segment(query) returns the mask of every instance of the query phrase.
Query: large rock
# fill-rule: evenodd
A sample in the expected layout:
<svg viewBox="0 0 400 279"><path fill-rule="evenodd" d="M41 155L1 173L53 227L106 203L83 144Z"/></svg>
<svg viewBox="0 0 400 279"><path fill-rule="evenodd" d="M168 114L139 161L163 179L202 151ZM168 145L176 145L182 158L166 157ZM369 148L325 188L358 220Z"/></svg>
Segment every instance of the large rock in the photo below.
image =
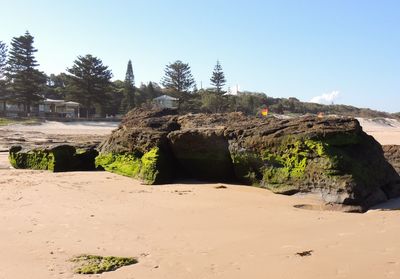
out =
<svg viewBox="0 0 400 279"><path fill-rule="evenodd" d="M383 149L385 157L392 166L394 167L398 174L400 174L400 145L385 145L384 144Z"/></svg>
<svg viewBox="0 0 400 279"><path fill-rule="evenodd" d="M171 153L167 139L168 133L180 128L176 120L177 118L176 111L170 110L149 111L137 109L128 113L122 121L118 129L113 132L110 137L99 146L100 154L96 159L96 166L100 166L109 171L143 180L147 184L161 184L170 182L175 176L175 162Z"/></svg>
<svg viewBox="0 0 400 279"><path fill-rule="evenodd" d="M148 111L137 109L128 113L118 129L101 145L97 164L108 170L144 180L147 184L157 184L168 183L181 176L186 176L209 181L235 181L267 188L277 193L290 194L301 192L319 193L326 202L358 206L363 209L400 195L400 177L384 157L382 147L370 136L363 132L357 120L349 118L327 118L305 117L282 120L271 118L248 117L240 113L216 114L191 114L179 116L172 110Z"/></svg>
<svg viewBox="0 0 400 279"><path fill-rule="evenodd" d="M73 146L69 145L58 145L54 146L50 146L41 148L28 149L24 149L20 146L14 146L9 149L9 160L13 168L22 169L49 170L54 172L73 171L88 171L97 169L94 163L98 152L93 148L87 148L77 149Z"/></svg>

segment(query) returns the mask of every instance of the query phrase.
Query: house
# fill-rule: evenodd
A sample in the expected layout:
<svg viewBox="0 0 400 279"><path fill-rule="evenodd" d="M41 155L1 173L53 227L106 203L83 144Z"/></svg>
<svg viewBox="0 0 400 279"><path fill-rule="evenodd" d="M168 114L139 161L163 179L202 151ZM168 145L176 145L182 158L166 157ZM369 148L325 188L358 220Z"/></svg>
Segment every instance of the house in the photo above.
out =
<svg viewBox="0 0 400 279"><path fill-rule="evenodd" d="M41 101L38 106L38 110L39 116L49 117L72 118L78 118L80 117L79 110L80 104L76 102L61 100L46 99L42 101Z"/></svg>
<svg viewBox="0 0 400 279"><path fill-rule="evenodd" d="M74 102L62 100L44 99L30 107L30 116L48 117L61 118L79 118L80 116L79 109L81 104ZM9 117L27 116L25 105L23 103L3 99L5 100L0 100L0 114Z"/></svg>
<svg viewBox="0 0 400 279"><path fill-rule="evenodd" d="M179 99L167 95L163 95L153 99L154 104L159 107L162 108L166 108L177 109L179 106Z"/></svg>

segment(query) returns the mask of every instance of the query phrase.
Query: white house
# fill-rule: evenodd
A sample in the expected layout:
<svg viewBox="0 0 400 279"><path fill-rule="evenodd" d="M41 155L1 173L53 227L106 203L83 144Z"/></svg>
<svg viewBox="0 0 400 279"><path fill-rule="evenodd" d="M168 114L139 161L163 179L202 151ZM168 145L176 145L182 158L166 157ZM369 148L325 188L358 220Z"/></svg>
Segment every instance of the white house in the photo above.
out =
<svg viewBox="0 0 400 279"><path fill-rule="evenodd" d="M46 99L39 103L39 115L48 116L64 117L69 118L75 118L80 116L79 113L79 108L80 104L76 102L60 100Z"/></svg>
<svg viewBox="0 0 400 279"><path fill-rule="evenodd" d="M80 104L75 102L61 100L45 99L35 104L30 106L31 116L49 117L64 118L80 118L79 111ZM26 116L26 109L23 103L9 100L0 100L0 115L11 117L22 116Z"/></svg>
<svg viewBox="0 0 400 279"><path fill-rule="evenodd" d="M157 106L161 108L168 108L177 109L179 105L179 99L167 95L163 95L153 99L153 101L156 105Z"/></svg>

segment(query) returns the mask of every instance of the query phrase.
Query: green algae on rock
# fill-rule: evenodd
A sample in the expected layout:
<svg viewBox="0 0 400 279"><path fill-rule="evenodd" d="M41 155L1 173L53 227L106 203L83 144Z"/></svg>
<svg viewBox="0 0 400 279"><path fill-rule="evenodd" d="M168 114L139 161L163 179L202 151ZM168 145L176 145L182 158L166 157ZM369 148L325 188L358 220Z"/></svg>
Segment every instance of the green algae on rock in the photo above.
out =
<svg viewBox="0 0 400 279"><path fill-rule="evenodd" d="M103 153L96 157L95 161L96 167L102 167L107 171L130 177L140 179L147 184L161 184L170 182L172 178L172 169L169 162L159 147L155 147L143 154L137 153Z"/></svg>
<svg viewBox="0 0 400 279"><path fill-rule="evenodd" d="M327 202L359 206L362 210L391 198L400 196L400 177L384 157L382 147L371 137L364 133L357 119L342 117L325 117L321 118L310 116L287 119L263 118L247 116L241 113L176 115L176 111L134 109L127 114L119 127L99 147L100 155L97 160L105 169L145 180L149 184L170 183L175 178L191 178L207 181L219 182L230 181L267 188L276 193L288 194L303 193L317 193ZM168 179L157 179L157 177L168 173ZM157 157L153 148L157 148L161 157ZM163 170L165 166L169 167L168 171Z"/></svg>
<svg viewBox="0 0 400 279"><path fill-rule="evenodd" d="M138 263L137 258L127 257L119 257L109 256L103 257L103 256L83 254L70 259L70 261L76 263L78 266L75 268L74 273L81 274L100 274L106 272L114 271L124 266L132 265Z"/></svg>
<svg viewBox="0 0 400 279"><path fill-rule="evenodd" d="M14 146L9 149L9 161L14 168L21 169L48 170L54 172L73 171L84 171L95 170L94 160L98 153L97 151L92 148L78 150L74 147L69 145L59 145L59 146L43 148L38 148L30 150L25 150L20 146Z"/></svg>

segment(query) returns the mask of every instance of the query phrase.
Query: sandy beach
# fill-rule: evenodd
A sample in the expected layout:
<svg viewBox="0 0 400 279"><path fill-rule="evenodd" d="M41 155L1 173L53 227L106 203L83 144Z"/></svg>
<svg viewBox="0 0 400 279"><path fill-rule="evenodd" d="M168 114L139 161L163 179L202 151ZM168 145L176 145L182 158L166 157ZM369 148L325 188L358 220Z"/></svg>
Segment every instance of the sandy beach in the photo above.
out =
<svg viewBox="0 0 400 279"><path fill-rule="evenodd" d="M400 202L394 201L363 214L356 214L296 208L296 205L309 204L318 206L319 202L310 196L288 196L276 195L266 190L253 187L223 184L206 184L190 182L159 186L146 186L135 180L105 172L82 172L54 173L39 171L9 169L6 152L0 152L0 251L0 279L53 278L202 278L297 278L301 279L334 278L400 278L400 244L398 237L400 226L398 210L381 210L387 208L396 209ZM104 124L96 128L89 124L66 127L53 122L45 126L1 127L0 132L8 131L10 137L24 136L25 142L49 140L55 141L75 137L82 141L94 138L101 140L117 126ZM73 273L74 265L68 260L78 254L88 254L137 257L139 263L100 275L77 275ZM400 126L373 121L360 121L366 131L383 144L400 144ZM5 140L2 149L7 148Z"/></svg>

